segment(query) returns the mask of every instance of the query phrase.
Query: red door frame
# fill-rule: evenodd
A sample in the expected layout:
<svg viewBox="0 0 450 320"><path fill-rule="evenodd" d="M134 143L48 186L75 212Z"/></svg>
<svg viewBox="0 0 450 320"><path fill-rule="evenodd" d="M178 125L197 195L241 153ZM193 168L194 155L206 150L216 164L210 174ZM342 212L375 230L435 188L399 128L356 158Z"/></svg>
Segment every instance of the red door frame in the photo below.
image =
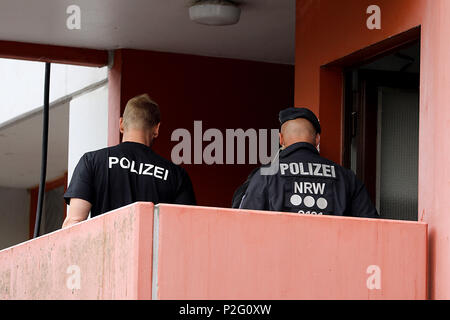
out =
<svg viewBox="0 0 450 320"><path fill-rule="evenodd" d="M36 44L8 41L0 41L0 58L17 59L64 64L68 64L95 67L102 67L108 64L108 52L105 50L100 50L52 45Z"/></svg>
<svg viewBox="0 0 450 320"><path fill-rule="evenodd" d="M421 38L421 26L418 26L395 36L381 41L375 44L357 51L349 55L320 67L320 84L319 89L320 101L319 106L320 116L320 120L323 126L327 128L327 132L330 132L334 134L325 133L326 137L322 139L322 145L326 151L325 155L332 160L339 163L344 164L346 159L345 147L348 142L348 133L345 129L348 124L345 118L344 112L345 90L345 83L343 72L346 68L353 67L369 63L383 56L391 54L401 48L409 45Z"/></svg>

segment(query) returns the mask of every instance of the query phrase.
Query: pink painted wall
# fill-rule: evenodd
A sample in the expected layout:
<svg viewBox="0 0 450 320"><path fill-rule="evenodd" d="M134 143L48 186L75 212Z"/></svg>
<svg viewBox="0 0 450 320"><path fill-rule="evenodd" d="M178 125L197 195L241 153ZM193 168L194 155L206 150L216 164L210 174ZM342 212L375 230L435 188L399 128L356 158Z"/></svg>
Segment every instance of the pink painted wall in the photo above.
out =
<svg viewBox="0 0 450 320"><path fill-rule="evenodd" d="M419 220L429 223L429 254L430 299L450 299L450 187L450 137L450 41L450 1L444 0L297 0L295 106L309 106L319 114L324 131L322 135L321 150L324 155L337 161L341 160L342 151L341 140L341 116L342 100L342 76L334 76L328 81L333 70L325 70L321 67L344 57L415 27L421 26L421 69L420 102L419 175ZM381 7L381 30L368 30L366 26L366 8L373 3Z"/></svg>
<svg viewBox="0 0 450 320"><path fill-rule="evenodd" d="M427 225L423 223L332 217L309 216L201 207L160 205L154 210L152 203L137 203L25 243L0 251L0 299L260 299L426 299L426 285ZM381 289L367 289L367 268L372 265L379 265ZM75 275L66 273L70 265L78 265L80 272L80 289L69 289L66 282ZM152 285L155 285L155 292L152 298ZM153 223L157 232L153 236ZM153 256L153 247L158 249Z"/></svg>
<svg viewBox="0 0 450 320"><path fill-rule="evenodd" d="M153 203L146 204L140 203L119 209L110 213L4 250L0 251L0 300L5 299L151 299L151 270L153 219ZM76 274L68 274L67 270L70 265L78 265L80 273L80 289L69 290L67 283Z"/></svg>
<svg viewBox="0 0 450 320"><path fill-rule="evenodd" d="M158 299L426 299L426 288L427 225L423 223L320 216L312 216L198 207L159 205L158 263ZM378 265L381 270L381 290L368 290L366 283L369 276L366 272L369 265Z"/></svg>

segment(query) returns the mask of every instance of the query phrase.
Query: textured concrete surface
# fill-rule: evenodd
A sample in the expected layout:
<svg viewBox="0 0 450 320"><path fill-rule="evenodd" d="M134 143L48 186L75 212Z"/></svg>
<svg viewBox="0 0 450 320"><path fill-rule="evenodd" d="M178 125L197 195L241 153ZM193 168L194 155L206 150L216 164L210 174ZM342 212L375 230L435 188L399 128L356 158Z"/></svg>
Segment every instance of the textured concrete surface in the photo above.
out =
<svg viewBox="0 0 450 320"><path fill-rule="evenodd" d="M4 250L0 252L0 299L265 299L425 299L427 283L427 225L423 223L324 216L311 216L188 206L158 205L155 211L152 204L137 203L90 220Z"/></svg>
<svg viewBox="0 0 450 320"><path fill-rule="evenodd" d="M157 294L153 298L166 299L425 299L427 278L427 225L423 223L324 216L314 216L209 208L159 205L158 269Z"/></svg>
<svg viewBox="0 0 450 320"><path fill-rule="evenodd" d="M72 226L4 250L0 251L0 299L151 299L151 266L153 219L153 203L137 203Z"/></svg>

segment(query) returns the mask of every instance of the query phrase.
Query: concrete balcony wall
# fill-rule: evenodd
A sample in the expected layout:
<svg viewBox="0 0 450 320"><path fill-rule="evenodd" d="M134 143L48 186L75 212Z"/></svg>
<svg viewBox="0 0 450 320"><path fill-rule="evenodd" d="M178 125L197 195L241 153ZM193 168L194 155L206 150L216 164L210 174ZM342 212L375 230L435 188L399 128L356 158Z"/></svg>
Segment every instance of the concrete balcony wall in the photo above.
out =
<svg viewBox="0 0 450 320"><path fill-rule="evenodd" d="M161 299L426 299L427 263L427 225L423 223L327 216L315 216L244 211L225 209L159 205L155 221L159 231L156 248L158 277L153 276L154 298ZM381 289L368 290L367 282L373 271L366 272L371 265L379 267Z"/></svg>
<svg viewBox="0 0 450 320"><path fill-rule="evenodd" d="M153 205L143 203L125 207L62 230L57 231L4 250L0 251L0 299L151 299L151 272ZM77 279L78 275L80 280L78 290Z"/></svg>
<svg viewBox="0 0 450 320"><path fill-rule="evenodd" d="M308 299L426 299L427 287L427 225L423 223L321 216L310 216L201 207L159 205L154 208L152 204L137 203L76 225L24 243L0 252L0 299ZM76 273L67 268L74 265L79 267L80 287L73 286ZM368 289L367 284L377 284L373 277L379 279L379 288Z"/></svg>

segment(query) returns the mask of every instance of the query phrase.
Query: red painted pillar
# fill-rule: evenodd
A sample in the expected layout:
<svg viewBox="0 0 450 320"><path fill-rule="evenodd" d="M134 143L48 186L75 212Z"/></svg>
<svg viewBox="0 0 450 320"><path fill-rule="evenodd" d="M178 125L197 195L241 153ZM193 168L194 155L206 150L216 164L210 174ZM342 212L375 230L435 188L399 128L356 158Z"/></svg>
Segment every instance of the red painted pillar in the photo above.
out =
<svg viewBox="0 0 450 320"><path fill-rule="evenodd" d="M112 146L116 145L120 143L119 120L121 114L122 80L122 50L115 50L114 53L114 59L113 64L109 71L108 90L108 146Z"/></svg>

